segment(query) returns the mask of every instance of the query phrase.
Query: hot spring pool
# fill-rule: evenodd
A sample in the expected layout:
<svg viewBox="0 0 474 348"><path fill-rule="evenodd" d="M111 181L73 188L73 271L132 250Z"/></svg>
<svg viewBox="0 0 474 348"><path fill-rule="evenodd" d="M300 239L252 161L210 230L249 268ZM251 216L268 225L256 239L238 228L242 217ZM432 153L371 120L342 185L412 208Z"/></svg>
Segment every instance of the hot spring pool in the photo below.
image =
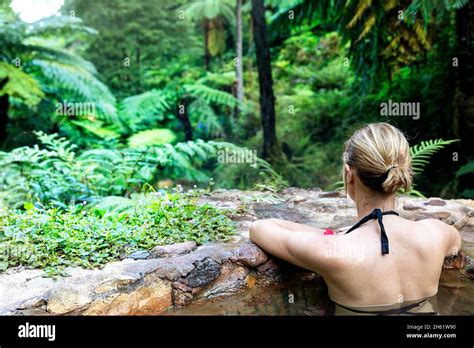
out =
<svg viewBox="0 0 474 348"><path fill-rule="evenodd" d="M185 307L169 309L164 315L299 315L312 315L317 316L330 315L333 311L334 303L329 299L325 285L322 280L318 279L313 281L274 285L267 287L257 287L243 291L231 296L205 300L201 303L194 303ZM439 313L443 315L474 315L474 279L470 279L466 274L458 270L445 270L442 274L438 294L432 301L437 301Z"/></svg>

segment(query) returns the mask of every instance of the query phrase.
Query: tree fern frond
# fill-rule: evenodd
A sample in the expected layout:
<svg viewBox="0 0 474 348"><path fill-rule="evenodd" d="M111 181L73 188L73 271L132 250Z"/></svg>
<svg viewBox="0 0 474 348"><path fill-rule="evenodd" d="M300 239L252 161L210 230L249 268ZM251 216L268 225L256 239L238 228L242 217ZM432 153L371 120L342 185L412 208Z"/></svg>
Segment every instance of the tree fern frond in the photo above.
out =
<svg viewBox="0 0 474 348"><path fill-rule="evenodd" d="M238 101L232 94L219 90L210 87L205 85L199 84L188 84L184 86L185 91L191 95L200 97L204 100L209 103L214 103L218 105L223 105L228 106L232 108L236 107L238 105Z"/></svg>
<svg viewBox="0 0 474 348"><path fill-rule="evenodd" d="M375 24L376 22L376 17L374 13L371 13L368 18L365 22L363 26L363 29L361 33L357 39L356 42L360 41L360 40L366 36Z"/></svg>
<svg viewBox="0 0 474 348"><path fill-rule="evenodd" d="M75 149L78 147L70 142L70 141L63 137L59 137L58 134L47 134L41 131L35 131L34 133L38 138L45 146L48 150L56 153L58 157L65 160L70 162L74 159L75 155Z"/></svg>
<svg viewBox="0 0 474 348"><path fill-rule="evenodd" d="M79 66L68 65L60 62L38 59L33 59L32 64L40 68L45 77L49 80L49 84L54 86L59 89L63 89L70 92L82 101L92 103L94 103L95 107L98 112L98 116L103 118L108 121L116 121L115 99L106 86L86 70Z"/></svg>
<svg viewBox="0 0 474 348"><path fill-rule="evenodd" d="M398 2L397 0L386 0L383 2L384 10L387 12L391 10L397 6Z"/></svg>
<svg viewBox="0 0 474 348"><path fill-rule="evenodd" d="M40 87L39 83L32 77L21 70L9 64L0 61L0 80L6 78L10 79L0 92L0 95L7 94L15 98L18 98L27 105L33 106L38 104L44 96L44 94Z"/></svg>
<svg viewBox="0 0 474 348"><path fill-rule="evenodd" d="M220 16L225 17L232 25L235 20L235 16L232 7L233 4L231 0L204 0L202 1L196 1L192 3L188 6L184 8L184 14L193 20L200 22L205 19L208 20L212 20Z"/></svg>
<svg viewBox="0 0 474 348"><path fill-rule="evenodd" d="M410 148L410 153L412 160L412 165L414 174L419 174L424 170L425 165L429 163L428 159L434 154L446 146L455 142L459 141L459 139L452 140L434 139L435 140L422 141L421 143L417 144Z"/></svg>
<svg viewBox="0 0 474 348"><path fill-rule="evenodd" d="M133 131L140 130L149 123L156 124L157 121L163 121L165 112L170 108L166 95L162 92L157 90L153 90L137 95L128 97L122 100L119 106L120 117L128 124Z"/></svg>
<svg viewBox="0 0 474 348"><path fill-rule="evenodd" d="M79 127L84 129L100 138L109 140L112 139L119 138L120 134L116 131L110 127L103 126L103 123L99 121L92 122L88 121L71 121L71 123Z"/></svg>
<svg viewBox="0 0 474 348"><path fill-rule="evenodd" d="M346 28L350 29L351 28L356 24L363 15L367 9L371 6L372 2L372 0L360 0L357 5L357 7L354 15L347 25Z"/></svg>
<svg viewBox="0 0 474 348"><path fill-rule="evenodd" d="M200 97L199 97L189 105L188 108L191 120L197 123L197 129L203 129L205 134L212 136L217 136L223 132L223 126L219 121L218 117L211 106L205 101Z"/></svg>
<svg viewBox="0 0 474 348"><path fill-rule="evenodd" d="M29 36L52 35L56 35L60 32L64 32L65 31L70 32L74 31L75 32L81 31L87 34L92 35L99 33L95 29L88 27L84 25L82 19L75 17L60 15L62 16L52 16L41 19L35 22L31 23L27 26L26 33Z"/></svg>
<svg viewBox="0 0 474 348"><path fill-rule="evenodd" d="M38 44L42 41L30 41L30 39L25 39L23 49L31 52L35 52L35 56L39 59L58 62L65 65L81 67L79 68L86 70L89 74L96 75L97 73L95 66L90 62L84 59L79 56L69 52L68 51L58 47L49 47L42 44Z"/></svg>

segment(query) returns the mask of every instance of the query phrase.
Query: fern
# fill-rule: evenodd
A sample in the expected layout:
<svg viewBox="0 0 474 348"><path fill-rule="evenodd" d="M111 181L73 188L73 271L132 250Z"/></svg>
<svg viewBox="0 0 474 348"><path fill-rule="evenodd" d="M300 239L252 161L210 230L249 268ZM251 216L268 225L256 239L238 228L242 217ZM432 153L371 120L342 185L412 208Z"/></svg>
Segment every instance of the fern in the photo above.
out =
<svg viewBox="0 0 474 348"><path fill-rule="evenodd" d="M34 107L43 99L45 94L49 95L49 100L67 100L71 102L93 102L98 113L96 116L110 122L116 122L115 98L104 84L98 80L96 70L93 64L73 52L65 48L63 40L57 40L58 35L66 35L79 32L93 35L96 31L83 25L80 19L64 16L53 16L34 23L26 24L14 16L0 13L0 44L2 51L0 66L0 76L8 75L10 80L0 93L6 93L10 96L18 99L29 107ZM22 63L21 70L4 62L13 61L18 58ZM63 118L59 121L68 121L70 118ZM49 114L52 118L57 115Z"/></svg>
<svg viewBox="0 0 474 348"><path fill-rule="evenodd" d="M61 62L41 59L33 59L32 64L40 68L44 77L48 81L43 81L51 86L55 86L58 90L62 90L72 94L76 98L88 102L93 102L98 112L98 116L102 116L104 120L111 122L116 120L115 99L106 86L92 75L86 68L79 66L66 64Z"/></svg>
<svg viewBox="0 0 474 348"><path fill-rule="evenodd" d="M202 98L204 100L209 103L213 103L219 105L224 105L233 108L238 105L238 101L232 94L201 84L195 83L197 84L190 84L183 86L186 92L193 96Z"/></svg>
<svg viewBox="0 0 474 348"><path fill-rule="evenodd" d="M423 141L419 144L415 145L410 148L410 152L412 159L412 166L414 174L421 174L423 171L425 166L429 163L428 159L434 154L446 146L460 140L451 140L435 139L433 140Z"/></svg>
<svg viewBox="0 0 474 348"><path fill-rule="evenodd" d="M61 33L74 31L75 32L83 32L89 35L93 35L98 34L96 30L86 26L84 26L83 22L80 18L63 15L59 16L51 16L29 24L27 28L27 34L37 36L56 36Z"/></svg>
<svg viewBox="0 0 474 348"><path fill-rule="evenodd" d="M148 125L164 120L165 114L170 107L167 97L162 91L152 90L138 95L127 97L120 103L119 108L120 115L122 119L131 129L133 131L142 130Z"/></svg>
<svg viewBox="0 0 474 348"><path fill-rule="evenodd" d="M106 196L108 197L103 197L92 203L90 206L93 210L97 210L115 214L133 210L137 207L137 201L133 200L129 198L118 196Z"/></svg>
<svg viewBox="0 0 474 348"><path fill-rule="evenodd" d="M50 152L54 154L58 157L68 162L72 162L75 155L74 151L76 146L70 143L66 138L60 137L56 134L52 134L48 135L41 131L36 131L35 134L38 138L45 146Z"/></svg>
<svg viewBox="0 0 474 348"><path fill-rule="evenodd" d="M197 124L197 129L202 130L204 134L214 137L223 134L223 127L219 120L219 119L213 108L205 101L201 98L197 98L196 100L192 102L189 106L189 113L190 117L194 124Z"/></svg>
<svg viewBox="0 0 474 348"><path fill-rule="evenodd" d="M44 94L40 87L39 83L29 75L17 68L9 64L0 61L0 80L6 78L10 79L0 92L0 96L6 94L19 99L28 106L34 106L38 104L44 96Z"/></svg>
<svg viewBox="0 0 474 348"><path fill-rule="evenodd" d="M233 145L222 142L207 142L200 140L173 145L169 144L157 145L145 148L101 149L91 149L78 154L76 146L54 134L48 135L41 132L36 133L44 148L38 146L17 148L9 152L0 152L0 165L3 169L0 175L0 199L11 207L20 208L24 202L32 201L64 207L70 202L96 200L102 196L129 196L142 190L145 185L153 185L162 177L195 181L204 181L209 179L208 175L202 170L202 166L208 161L215 158L218 150Z"/></svg>
<svg viewBox="0 0 474 348"><path fill-rule="evenodd" d="M79 121L71 121L71 125L72 124L89 132L102 139L108 140L113 139L119 138L120 136L119 132L115 128L117 127L109 126L105 126L103 122L99 121L91 122L87 120L81 120Z"/></svg>

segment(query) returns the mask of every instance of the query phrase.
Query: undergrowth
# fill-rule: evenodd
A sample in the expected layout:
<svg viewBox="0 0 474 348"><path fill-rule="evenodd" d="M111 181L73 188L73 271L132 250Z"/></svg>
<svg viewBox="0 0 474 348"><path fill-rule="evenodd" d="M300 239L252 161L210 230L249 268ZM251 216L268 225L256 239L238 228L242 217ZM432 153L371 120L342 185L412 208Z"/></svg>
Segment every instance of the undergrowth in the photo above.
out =
<svg viewBox="0 0 474 348"><path fill-rule="evenodd" d="M119 259L137 250L149 250L155 246L192 240L199 244L212 240L225 241L235 230L228 216L229 211L222 211L208 204L199 204L196 197L182 193L152 193L143 198L140 205L117 214L112 214L94 206L89 207L85 204L69 206L65 209L36 206L31 203L25 204L25 210L0 210L0 270L20 265L29 268L43 268L48 276L63 275L66 267L79 266L85 268L99 267L108 262Z"/></svg>

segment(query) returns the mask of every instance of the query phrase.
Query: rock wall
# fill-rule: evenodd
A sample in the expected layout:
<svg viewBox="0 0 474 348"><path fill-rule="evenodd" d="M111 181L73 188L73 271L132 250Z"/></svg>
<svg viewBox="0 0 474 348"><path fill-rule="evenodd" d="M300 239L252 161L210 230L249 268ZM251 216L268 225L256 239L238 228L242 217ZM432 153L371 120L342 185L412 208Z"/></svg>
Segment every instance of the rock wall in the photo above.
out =
<svg viewBox="0 0 474 348"><path fill-rule="evenodd" d="M282 218L323 228L337 228L353 224L356 220L356 212L353 203L339 192L327 192L289 188L284 191L280 197L267 193L232 190L219 190L200 199L222 208L233 208L236 212L233 218L237 225L237 233L228 243L211 243L198 247L193 241L167 246L158 246L149 252L132 254L126 259L108 264L102 269L88 270L77 268L67 269L69 276L56 279L42 278L42 270L28 270L21 267L10 269L0 275L0 314L15 315L152 315L159 314L175 306L182 306L219 296L231 295L255 286L266 286L272 283L313 279L318 275L268 256L248 239L248 229L252 221L263 218ZM398 200L398 210L403 217L415 220L434 217L453 225L460 231L463 239L463 251L461 257L446 259L445 268L466 268L468 274L472 273L472 260L474 256L474 202L470 200L443 200L438 198L422 199L401 196Z"/></svg>

